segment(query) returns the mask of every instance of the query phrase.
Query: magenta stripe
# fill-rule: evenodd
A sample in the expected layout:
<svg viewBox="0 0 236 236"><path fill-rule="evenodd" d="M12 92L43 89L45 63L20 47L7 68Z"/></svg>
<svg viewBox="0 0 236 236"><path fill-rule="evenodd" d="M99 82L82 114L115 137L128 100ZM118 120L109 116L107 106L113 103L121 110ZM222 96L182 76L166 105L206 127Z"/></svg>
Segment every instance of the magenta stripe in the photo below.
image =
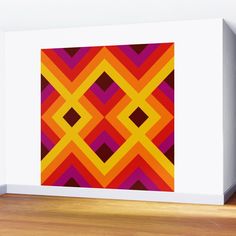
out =
<svg viewBox="0 0 236 236"><path fill-rule="evenodd" d="M174 132L172 132L165 141L160 144L159 149L164 153L169 150L169 149L174 143Z"/></svg>
<svg viewBox="0 0 236 236"><path fill-rule="evenodd" d="M54 146L53 142L51 142L51 141L42 131L41 134L41 141L48 150L51 150Z"/></svg>
<svg viewBox="0 0 236 236"><path fill-rule="evenodd" d="M115 152L119 147L119 146L105 131L103 132L102 132L90 146L94 151L95 153L101 145L105 143L109 146L112 151Z"/></svg>
<svg viewBox="0 0 236 236"><path fill-rule="evenodd" d="M148 44L140 54L138 54L128 45L117 46L124 52L122 53L124 53L132 60L134 64L138 67L150 56L155 49L159 47L160 44Z"/></svg>
<svg viewBox="0 0 236 236"><path fill-rule="evenodd" d="M164 81L157 87L161 89L160 90L164 92L170 99L171 100L174 102L174 90Z"/></svg>
<svg viewBox="0 0 236 236"><path fill-rule="evenodd" d="M54 90L54 89L51 84L48 84L41 93L41 103L43 103L49 96Z"/></svg>
<svg viewBox="0 0 236 236"><path fill-rule="evenodd" d="M76 170L75 169L75 168L71 166L71 167L66 170L61 176L53 185L56 186L65 186L65 185L70 178L72 178L82 187L90 187L90 186L80 173Z"/></svg>
<svg viewBox="0 0 236 236"><path fill-rule="evenodd" d="M78 51L73 57L69 56L67 52L62 48L59 48L53 49L62 60L72 69L75 67L86 54L88 52L90 48L88 47L81 47Z"/></svg>
<svg viewBox="0 0 236 236"><path fill-rule="evenodd" d="M158 188L145 174L138 168L121 184L119 188L124 189L129 189L131 188L133 184L139 180L141 181L148 191L149 190L159 190Z"/></svg>
<svg viewBox="0 0 236 236"><path fill-rule="evenodd" d="M111 99L114 94L115 94L118 89L120 89L116 83L112 83L109 88L105 91L103 91L95 82L90 88L93 92L100 100L103 104L106 104L107 101Z"/></svg>

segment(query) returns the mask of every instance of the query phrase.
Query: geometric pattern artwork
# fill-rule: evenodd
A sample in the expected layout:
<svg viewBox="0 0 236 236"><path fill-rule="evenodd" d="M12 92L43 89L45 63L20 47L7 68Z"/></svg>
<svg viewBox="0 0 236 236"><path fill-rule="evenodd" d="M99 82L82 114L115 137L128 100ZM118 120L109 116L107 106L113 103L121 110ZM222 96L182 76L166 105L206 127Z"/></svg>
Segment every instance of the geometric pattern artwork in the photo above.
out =
<svg viewBox="0 0 236 236"><path fill-rule="evenodd" d="M160 191L174 191L174 43L156 43L152 44L122 45L89 47L42 49L41 54L41 184L49 186L62 186L94 188L126 189Z"/></svg>

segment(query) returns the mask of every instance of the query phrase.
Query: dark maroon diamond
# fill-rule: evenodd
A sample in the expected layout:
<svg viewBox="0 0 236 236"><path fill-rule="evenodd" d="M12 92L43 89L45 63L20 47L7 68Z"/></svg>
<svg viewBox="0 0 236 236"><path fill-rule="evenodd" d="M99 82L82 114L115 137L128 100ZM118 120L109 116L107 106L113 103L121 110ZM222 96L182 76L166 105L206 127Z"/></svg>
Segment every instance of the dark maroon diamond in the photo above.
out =
<svg viewBox="0 0 236 236"><path fill-rule="evenodd" d="M70 178L64 185L64 186L73 187L80 187L80 185L73 179L75 178Z"/></svg>
<svg viewBox="0 0 236 236"><path fill-rule="evenodd" d="M43 75L41 73L41 91L42 91L47 87L49 83Z"/></svg>
<svg viewBox="0 0 236 236"><path fill-rule="evenodd" d="M111 79L109 75L105 72L103 72L96 81L95 83L104 91L106 91L114 81Z"/></svg>
<svg viewBox="0 0 236 236"><path fill-rule="evenodd" d="M45 147L43 143L41 141L41 160L48 154L49 150Z"/></svg>
<svg viewBox="0 0 236 236"><path fill-rule="evenodd" d="M145 186L138 180L138 181L133 184L130 188L130 189L135 190L147 190Z"/></svg>
<svg viewBox="0 0 236 236"><path fill-rule="evenodd" d="M173 89L174 89L174 69L166 78L164 81Z"/></svg>
<svg viewBox="0 0 236 236"><path fill-rule="evenodd" d="M139 127L145 122L148 117L142 110L138 107L129 117L134 123L137 127Z"/></svg>
<svg viewBox="0 0 236 236"><path fill-rule="evenodd" d="M165 156L174 164L174 145L173 145L165 152Z"/></svg>
<svg viewBox="0 0 236 236"><path fill-rule="evenodd" d="M75 125L75 124L81 117L72 107L63 117L71 127Z"/></svg>
<svg viewBox="0 0 236 236"><path fill-rule="evenodd" d="M96 153L99 157L104 163L113 155L113 152L105 143L103 144L97 149Z"/></svg>
<svg viewBox="0 0 236 236"><path fill-rule="evenodd" d="M138 54L139 54L146 48L147 44L137 44L135 45L130 45L131 48Z"/></svg>
<svg viewBox="0 0 236 236"><path fill-rule="evenodd" d="M79 47L75 48L77 47L73 48L64 48L64 49L67 53L68 54L72 57L78 52L80 48Z"/></svg>

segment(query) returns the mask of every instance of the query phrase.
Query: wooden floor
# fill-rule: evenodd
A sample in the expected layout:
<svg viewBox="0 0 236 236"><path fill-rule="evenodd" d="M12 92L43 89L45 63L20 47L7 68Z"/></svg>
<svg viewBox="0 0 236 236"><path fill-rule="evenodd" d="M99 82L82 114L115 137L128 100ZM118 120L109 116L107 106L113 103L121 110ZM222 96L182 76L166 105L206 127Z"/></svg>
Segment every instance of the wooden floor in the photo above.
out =
<svg viewBox="0 0 236 236"><path fill-rule="evenodd" d="M236 195L224 206L193 205L189 204L158 203L150 202L86 199L73 198L51 197L47 197L24 195L4 195L0 197L0 236L16 236L20 235L25 236L75 236L79 235L86 236L111 236L121 235L134 236L145 236L158 235L162 236L173 235L184 235L189 236L194 235L198 236L211 235L215 235L236 236Z"/></svg>

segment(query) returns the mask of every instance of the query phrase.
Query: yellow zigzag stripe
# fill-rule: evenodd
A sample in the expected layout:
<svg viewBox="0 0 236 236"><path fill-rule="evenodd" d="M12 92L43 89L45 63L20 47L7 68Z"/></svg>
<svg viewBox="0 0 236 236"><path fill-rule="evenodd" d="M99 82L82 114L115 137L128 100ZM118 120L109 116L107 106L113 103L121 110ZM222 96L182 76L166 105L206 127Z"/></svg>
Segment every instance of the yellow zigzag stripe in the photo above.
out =
<svg viewBox="0 0 236 236"><path fill-rule="evenodd" d="M125 79L120 76L118 72L114 70L106 60L103 60L89 76L73 94L70 94L51 72L49 71L45 65L42 65L42 73L59 93L63 96L67 103L54 116L54 118L60 126L65 128L67 125L66 131L67 133L61 140L49 153L42 161L42 170L44 170L56 157L59 152L72 140L77 143L78 143L82 150L95 165L104 175L110 171L130 149L135 143L139 142L143 144L153 156L171 176L174 176L174 169L173 165L152 143L145 135L145 134L153 123L149 124L139 129L132 123L128 117L135 105L143 104L144 111L148 113L152 110L145 100L152 92L174 68L174 59L172 58L153 78L139 94L133 88ZM113 155L106 163L103 163L91 149L78 135L78 127L80 122L74 127L69 127L61 117L64 111L70 106L75 108L81 112L84 111L83 117L87 117L83 121L83 127L88 123L91 118L82 107L78 108L78 100L96 80L98 77L104 70L108 73L121 88L134 102L128 105L119 116L120 120L133 134ZM158 117L153 109L152 115Z"/></svg>

